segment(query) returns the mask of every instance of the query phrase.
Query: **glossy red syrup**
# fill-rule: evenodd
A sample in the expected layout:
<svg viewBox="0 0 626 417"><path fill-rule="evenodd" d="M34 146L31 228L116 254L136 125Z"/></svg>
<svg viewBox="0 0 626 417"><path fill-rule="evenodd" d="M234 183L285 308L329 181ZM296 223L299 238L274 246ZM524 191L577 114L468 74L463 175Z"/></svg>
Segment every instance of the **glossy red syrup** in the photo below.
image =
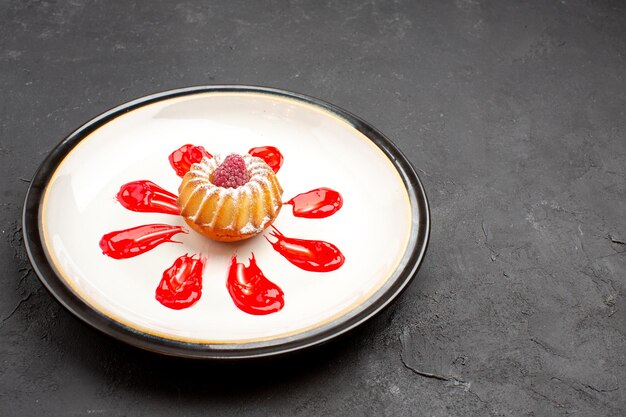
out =
<svg viewBox="0 0 626 417"><path fill-rule="evenodd" d="M171 154L170 153L169 160L171 165L178 176L183 177L189 170L192 164L200 162L204 156L212 159L212 155L205 150L202 146L196 146L189 144L182 146Z"/></svg>
<svg viewBox="0 0 626 417"><path fill-rule="evenodd" d="M172 226L164 224L149 224L119 231L115 231L104 235L100 241L99 245L103 252L103 254L115 259L124 259L133 257L144 253L163 243L172 242L171 238L178 233L188 233L185 229L179 226Z"/></svg>
<svg viewBox="0 0 626 417"><path fill-rule="evenodd" d="M293 206L293 215L297 217L310 218L323 218L331 216L341 208L343 204L342 196L336 191L329 188L322 187L300 194L283 204L289 204Z"/></svg>
<svg viewBox="0 0 626 417"><path fill-rule="evenodd" d="M333 271L341 267L345 261L345 257L337 247L329 242L314 240L309 240L286 237L273 226L273 231L269 234L278 240L273 242L266 238L273 248L290 262L296 266L304 270L314 272L328 272Z"/></svg>
<svg viewBox="0 0 626 417"><path fill-rule="evenodd" d="M167 191L150 181L146 180L141 180L124 184L120 189L116 196L121 205L127 209L132 211L139 212L162 213L176 215L180 215L180 210L176 203L177 196Z"/></svg>
<svg viewBox="0 0 626 417"><path fill-rule="evenodd" d="M187 308L196 303L200 298L202 294L202 273L207 259L201 255L196 255L190 256L186 254L176 259L172 266L164 271L162 278L156 290L155 296L157 300L166 307L176 310Z"/></svg>
<svg viewBox="0 0 626 417"><path fill-rule="evenodd" d="M284 162L284 158L280 151L276 147L268 146L263 146L261 147L256 147L249 150L248 153L253 156L258 157L264 160L272 169L276 174Z"/></svg>
<svg viewBox="0 0 626 417"><path fill-rule="evenodd" d="M258 315L267 315L278 311L282 309L284 305L284 295L282 290L275 284L266 278L257 265L253 253L250 260L250 264L247 268L243 263L238 263L236 256L233 256L227 279L227 288L236 306L243 311L249 314Z"/></svg>

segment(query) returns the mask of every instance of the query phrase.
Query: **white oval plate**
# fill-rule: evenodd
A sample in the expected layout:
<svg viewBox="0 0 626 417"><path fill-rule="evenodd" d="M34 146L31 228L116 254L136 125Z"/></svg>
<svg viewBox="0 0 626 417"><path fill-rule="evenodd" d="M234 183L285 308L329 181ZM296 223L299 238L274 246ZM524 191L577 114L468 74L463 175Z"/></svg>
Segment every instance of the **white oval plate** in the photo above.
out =
<svg viewBox="0 0 626 417"><path fill-rule="evenodd" d="M120 106L85 124L54 149L37 173L25 201L24 232L30 259L44 285L74 314L104 332L136 346L163 353L189 357L230 358L263 356L281 353L317 344L344 332L373 316L398 295L413 277L425 253L429 230L428 206L424 190L414 170L390 141L368 124L337 107L306 96L268 88L241 86L192 87L153 95ZM326 241L338 246L346 260L336 271L321 273L302 270L283 258L266 240L269 230L249 240L229 244L211 241L193 231L173 237L178 243L164 243L136 257L118 260L105 256L98 244L104 233L154 223L188 227L180 216L128 211L114 198L121 185L136 180L149 180L175 194L181 181L170 165L167 156L184 144L200 145L212 154L243 153L257 146L276 146L285 158L277 176L284 190L283 201L315 188L327 187L341 192L344 207L328 218L316 219L297 218L292 214L290 205L285 205L274 224L285 236ZM251 315L237 308L226 289L226 278L233 254L246 266L253 253L264 275L284 291L284 308L269 315ZM193 306L180 310L171 310L158 302L154 293L164 271L183 254L203 254L207 260L202 279L202 296Z"/></svg>

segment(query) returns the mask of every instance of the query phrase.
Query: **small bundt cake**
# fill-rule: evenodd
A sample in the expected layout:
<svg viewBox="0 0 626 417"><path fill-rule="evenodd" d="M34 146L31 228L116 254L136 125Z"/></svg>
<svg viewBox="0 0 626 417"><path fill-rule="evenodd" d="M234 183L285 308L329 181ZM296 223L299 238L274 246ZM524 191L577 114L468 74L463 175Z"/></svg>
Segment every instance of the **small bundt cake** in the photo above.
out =
<svg viewBox="0 0 626 417"><path fill-rule="evenodd" d="M181 210L181 214L190 227L205 236L220 241L235 241L249 238L261 232L273 222L282 207L282 189L272 169L260 158L249 155L230 154L225 157L216 154L213 158L204 157L199 163L194 163L184 176L180 186L177 203Z"/></svg>

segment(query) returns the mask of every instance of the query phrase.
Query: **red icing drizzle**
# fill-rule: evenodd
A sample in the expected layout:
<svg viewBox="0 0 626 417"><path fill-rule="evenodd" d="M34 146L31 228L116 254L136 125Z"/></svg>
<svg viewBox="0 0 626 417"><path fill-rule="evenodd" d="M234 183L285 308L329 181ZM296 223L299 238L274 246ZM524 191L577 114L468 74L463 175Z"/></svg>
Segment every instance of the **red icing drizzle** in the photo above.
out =
<svg viewBox="0 0 626 417"><path fill-rule="evenodd" d="M178 176L183 177L189 170L192 164L200 162L204 156L212 159L212 155L205 150L202 146L196 146L189 144L182 146L171 154L170 153L169 160L171 165Z"/></svg>
<svg viewBox="0 0 626 417"><path fill-rule="evenodd" d="M261 147L255 147L249 150L248 153L253 156L258 157L262 159L272 168L276 174L284 162L284 158L280 151L276 147L268 146L263 146Z"/></svg>
<svg viewBox="0 0 626 417"><path fill-rule="evenodd" d="M202 294L202 273L207 259L201 255L196 255L190 256L186 254L176 259L172 266L163 272L162 278L156 290L155 296L157 300L166 307L176 310L187 308L196 303L200 298Z"/></svg>
<svg viewBox="0 0 626 417"><path fill-rule="evenodd" d="M121 203L122 206L129 210L139 212L161 213L179 215L180 210L176 203L177 196L167 191L150 181L146 180L140 180L127 183L122 186L116 196L117 200Z"/></svg>
<svg viewBox="0 0 626 417"><path fill-rule="evenodd" d="M266 278L258 267L253 252L252 254L248 268L242 263L238 263L236 256L233 256L227 279L227 288L236 306L244 312L255 315L264 315L273 313L282 309L284 305L284 295L282 290L275 284Z"/></svg>
<svg viewBox="0 0 626 417"><path fill-rule="evenodd" d="M100 241L99 245L105 255L109 256L115 259L121 259L130 258L144 253L163 243L172 242L171 238L178 233L188 233L185 229L179 226L172 226L164 224L149 224L119 231L115 231L104 235Z"/></svg>
<svg viewBox="0 0 626 417"><path fill-rule="evenodd" d="M329 242L314 240L309 240L286 237L273 226L273 230L270 235L278 240L272 243L267 237L265 237L274 249L294 265L304 270L314 272L328 272L333 271L341 267L345 261L345 257L337 247Z"/></svg>
<svg viewBox="0 0 626 417"><path fill-rule="evenodd" d="M293 215L297 217L312 218L323 218L331 216L341 208L343 204L342 196L336 191L329 188L322 187L303 193L299 194L283 204L291 204L293 207Z"/></svg>

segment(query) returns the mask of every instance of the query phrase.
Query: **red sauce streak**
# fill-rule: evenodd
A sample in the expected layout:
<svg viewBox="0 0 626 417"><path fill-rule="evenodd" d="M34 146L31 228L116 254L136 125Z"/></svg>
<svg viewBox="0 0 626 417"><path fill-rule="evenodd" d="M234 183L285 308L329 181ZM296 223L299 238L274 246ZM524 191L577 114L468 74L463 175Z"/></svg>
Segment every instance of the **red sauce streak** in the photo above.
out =
<svg viewBox="0 0 626 417"><path fill-rule="evenodd" d="M341 208L343 204L342 196L336 191L331 189L322 187L303 193L299 194L283 204L289 204L293 206L293 215L297 217L312 218L323 218L331 216Z"/></svg>
<svg viewBox="0 0 626 417"><path fill-rule="evenodd" d="M261 147L256 147L249 150L248 153L253 156L258 157L262 159L272 168L276 174L284 162L284 158L280 151L276 147L268 146L263 146Z"/></svg>
<svg viewBox="0 0 626 417"><path fill-rule="evenodd" d="M172 266L163 272L162 278L156 290L155 297L162 305L171 309L178 310L190 307L198 301L202 294L202 273L207 259L201 255L196 255L190 256L186 254L176 259Z"/></svg>
<svg viewBox="0 0 626 417"><path fill-rule="evenodd" d="M150 181L146 180L141 180L124 184L120 189L116 196L121 205L127 209L132 211L139 212L162 213L176 215L180 215L180 210L176 203L177 196L167 191Z"/></svg>
<svg viewBox="0 0 626 417"><path fill-rule="evenodd" d="M233 256L227 279L227 288L236 306L243 311L249 314L258 315L267 315L278 311L282 309L284 305L284 295L282 290L275 284L266 278L258 267L253 252L252 256L249 260L251 264L247 267L242 263L238 263L236 256Z"/></svg>
<svg viewBox="0 0 626 417"><path fill-rule="evenodd" d="M274 249L294 265L304 270L314 272L328 272L333 271L341 267L345 261L345 257L337 247L329 242L314 240L308 240L286 237L273 226L273 230L270 235L278 240L274 242L270 241L265 235L266 240L272 245Z"/></svg>
<svg viewBox="0 0 626 417"><path fill-rule="evenodd" d="M99 245L103 252L103 254L115 259L121 259L130 258L144 253L163 243L172 242L171 238L178 233L188 233L185 229L179 226L172 226L164 224L149 224L119 231L115 231L104 235L100 241Z"/></svg>
<svg viewBox="0 0 626 417"><path fill-rule="evenodd" d="M202 146L196 146L189 144L182 146L171 154L170 153L169 160L171 165L178 176L183 177L189 170L192 164L200 162L204 156L212 159L212 155L205 150Z"/></svg>

